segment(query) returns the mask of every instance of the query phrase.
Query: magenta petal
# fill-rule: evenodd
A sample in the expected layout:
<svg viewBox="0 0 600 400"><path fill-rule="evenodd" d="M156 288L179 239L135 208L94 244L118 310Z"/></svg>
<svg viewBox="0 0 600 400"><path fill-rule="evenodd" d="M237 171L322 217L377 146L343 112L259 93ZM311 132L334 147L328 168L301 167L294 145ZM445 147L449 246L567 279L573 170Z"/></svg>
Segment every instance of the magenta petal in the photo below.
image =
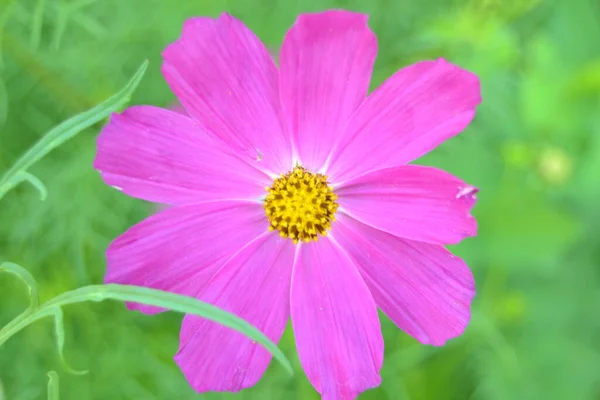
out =
<svg viewBox="0 0 600 400"><path fill-rule="evenodd" d="M289 315L289 297L290 279L294 253L294 244L289 240L283 239L272 232L258 238L232 257L219 271L198 297L203 300L242 317L260 330L274 342L278 342L285 328ZM252 386L258 381L268 366L271 356L262 346L253 342L238 332L204 319L187 315L184 320L181 332L180 349L175 359L192 387L198 392L213 391L235 391Z"/></svg>
<svg viewBox="0 0 600 400"><path fill-rule="evenodd" d="M352 114L365 98L368 90L371 74L377 51L376 36L368 29L366 15L344 11L328 11L322 13L301 15L285 37L281 52L281 99L289 130L293 133L302 164L310 170L316 171L324 165L331 150Z"/></svg>
<svg viewBox="0 0 600 400"><path fill-rule="evenodd" d="M150 201L168 204L180 204L215 199L259 198L264 192L264 187L271 181L267 176L232 154L226 146L210 137L198 127L192 119L179 113L151 106L136 106L126 110L121 114L113 114L109 122L104 128L97 142L97 152L94 167L100 171L103 178L107 184L118 188L127 194Z"/></svg>
<svg viewBox="0 0 600 400"><path fill-rule="evenodd" d="M278 71L268 51L256 36L241 22L227 14L223 14L219 19L193 18L186 21L180 38L165 49L163 53L164 62L162 69L165 78L191 117L210 134L220 139L237 151L246 159L257 164L260 168L278 174L291 169L291 142L283 133L279 117Z"/></svg>
<svg viewBox="0 0 600 400"><path fill-rule="evenodd" d="M474 117L476 106L481 102L480 85L477 76L442 59L435 61L420 62L398 71L374 92L367 99L351 119L339 145L334 152L328 174L333 181L340 182L373 170L405 164L432 150L441 143L464 130Z"/></svg>
<svg viewBox="0 0 600 400"><path fill-rule="evenodd" d="M261 204L224 201L173 207L152 216L131 228L112 243L107 251L107 271L104 282L144 286L191 296L195 296L210 279L218 267L230 256L267 230L268 225ZM130 308L149 313L161 311L160 309L136 304L129 304Z"/></svg>
<svg viewBox="0 0 600 400"><path fill-rule="evenodd" d="M470 319L470 306L475 293L475 285L472 273L464 261L453 255L442 246L402 239L374 229L342 215L335 225L332 233L354 260L366 282L379 308L403 330L421 342L434 345L442 345L448 340L462 334Z"/></svg>
<svg viewBox="0 0 600 400"><path fill-rule="evenodd" d="M477 225L475 218L471 216L470 211L476 200L477 189L450 174L435 168L409 165L372 172L346 182L336 189L341 211L366 224L400 237L438 244L450 244L457 243L466 237L476 235Z"/></svg>
<svg viewBox="0 0 600 400"><path fill-rule="evenodd" d="M329 238L321 238L317 243L300 244L292 278L291 305L292 322L300 360L311 383L324 398L337 399L353 399L362 391L379 385L381 380L379 373L383 359L383 341L376 306L372 296L353 262L339 245Z"/></svg>

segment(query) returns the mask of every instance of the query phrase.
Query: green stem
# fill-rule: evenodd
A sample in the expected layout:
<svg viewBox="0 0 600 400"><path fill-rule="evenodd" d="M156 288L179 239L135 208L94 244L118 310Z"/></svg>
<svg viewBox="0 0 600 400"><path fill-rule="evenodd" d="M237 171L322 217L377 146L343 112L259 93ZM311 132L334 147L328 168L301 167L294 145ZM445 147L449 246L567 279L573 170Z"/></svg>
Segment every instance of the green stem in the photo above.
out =
<svg viewBox="0 0 600 400"><path fill-rule="evenodd" d="M52 316L53 312L48 309L43 309L43 307L36 310L28 309L10 322L0 330L0 347L11 337L30 324L38 320L47 316Z"/></svg>

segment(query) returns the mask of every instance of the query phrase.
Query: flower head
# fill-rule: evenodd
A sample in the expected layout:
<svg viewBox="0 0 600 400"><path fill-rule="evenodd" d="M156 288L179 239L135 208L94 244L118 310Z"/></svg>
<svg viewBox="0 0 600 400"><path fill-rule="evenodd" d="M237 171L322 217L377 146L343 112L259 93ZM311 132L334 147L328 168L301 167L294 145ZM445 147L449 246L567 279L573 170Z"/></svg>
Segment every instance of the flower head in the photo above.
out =
<svg viewBox="0 0 600 400"><path fill-rule="evenodd" d="M470 214L477 189L438 169L407 164L463 130L473 118L480 99L478 77L444 60L420 62L400 70L367 96L376 50L376 38L367 25L367 16L342 10L301 15L284 38L278 70L263 43L243 24L226 13L217 19L195 18L186 21L180 38L164 50L163 75L185 109L185 114L149 106L133 107L113 116L99 138L95 165L107 183L134 197L171 205L117 237L108 250L107 282L141 285L194 296L234 313L252 323L274 341L279 341L290 315L301 363L312 385L326 399L350 399L379 383L384 348L377 307L402 329L423 343L439 345L462 333L469 320L474 288L473 276L463 261L442 247L476 234L476 222ZM235 331L200 318L186 315L182 325L179 351L174 358L196 391L236 391L257 383L271 359L267 351ZM161 310L132 303L129 307L151 313Z"/></svg>

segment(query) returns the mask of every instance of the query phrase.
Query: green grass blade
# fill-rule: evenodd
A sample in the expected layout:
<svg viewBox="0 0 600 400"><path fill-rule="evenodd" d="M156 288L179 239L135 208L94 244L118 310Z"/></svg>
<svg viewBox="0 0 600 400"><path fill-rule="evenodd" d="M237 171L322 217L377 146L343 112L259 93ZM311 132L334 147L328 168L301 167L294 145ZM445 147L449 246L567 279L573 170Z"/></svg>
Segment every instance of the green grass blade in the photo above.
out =
<svg viewBox="0 0 600 400"><path fill-rule="evenodd" d="M148 61L145 61L124 88L114 95L102 103L87 111L73 117L63 122L54 128L44 136L21 157L4 175L0 181L0 199L14 186L15 182L21 182L22 180L15 181L16 177L25 172L36 162L42 158L55 148L76 135L80 132L107 117L112 113L128 102L130 97L140 82L148 66Z"/></svg>
<svg viewBox="0 0 600 400"><path fill-rule="evenodd" d="M222 310L217 307L193 298L153 289L142 287L112 284L106 285L95 285L83 287L60 295L43 305L43 308L49 307L60 306L87 301L102 301L108 299L139 303L160 307L188 314L196 315L210 320L238 331L254 341L264 346L284 367L289 373L293 375L292 366L280 349L261 332L251 324L229 312Z"/></svg>
<svg viewBox="0 0 600 400"><path fill-rule="evenodd" d="M34 277L24 268L17 264L10 262L4 262L0 264L0 272L7 272L17 276L21 280L27 285L29 293L30 303L30 308L34 310L39 308L39 297L37 287L37 283Z"/></svg>

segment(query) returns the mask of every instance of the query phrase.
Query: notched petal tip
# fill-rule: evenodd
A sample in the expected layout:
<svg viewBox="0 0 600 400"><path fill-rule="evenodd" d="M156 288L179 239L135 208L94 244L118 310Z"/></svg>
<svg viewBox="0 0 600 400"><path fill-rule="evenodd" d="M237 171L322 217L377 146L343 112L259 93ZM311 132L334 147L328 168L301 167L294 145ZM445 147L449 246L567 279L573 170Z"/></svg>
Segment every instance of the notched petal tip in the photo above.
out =
<svg viewBox="0 0 600 400"><path fill-rule="evenodd" d="M475 110L482 101L481 88L481 82L479 76L474 72L460 66L442 57L436 59L431 61L423 61L422 64L431 63L436 67L446 71L445 74L449 76L456 75L460 76L456 79L463 81L464 91L468 91L473 97L473 110Z"/></svg>
<svg viewBox="0 0 600 400"><path fill-rule="evenodd" d="M426 339L420 338L416 338L421 344L428 345L435 347L444 347L450 342L464 335L470 323L471 317L472 316L470 302L469 303L467 314L461 324L456 326L453 332L444 337L429 337ZM473 296L476 294L473 292Z"/></svg>
<svg viewBox="0 0 600 400"><path fill-rule="evenodd" d="M331 167L327 174L334 180L343 181L373 170L403 165L408 163L435 149L438 145L462 132L474 119L477 107L482 101L480 81L477 75L441 58L436 60L421 61L401 69L389 78L378 88L373 91L353 116L331 158ZM361 163L353 162L360 157Z"/></svg>
<svg viewBox="0 0 600 400"><path fill-rule="evenodd" d="M326 169L328 157L339 139L340 130L345 126L353 113L366 98L377 52L377 38L367 25L367 15L347 11L331 10L319 13L300 15L286 35L282 45L280 61L281 95L282 107L296 146L297 153L303 165L309 169L317 171Z"/></svg>
<svg viewBox="0 0 600 400"><path fill-rule="evenodd" d="M353 21L351 22L366 24L369 18L368 14L340 9L333 9L320 12L310 13L304 13L299 15L296 20L296 23L304 23L313 21L319 19L319 22L337 22L335 23Z"/></svg>
<svg viewBox="0 0 600 400"><path fill-rule="evenodd" d="M209 17L193 17L186 19L183 23L179 36L164 48L161 54L163 61L162 68L169 64L168 59L172 56L176 56L183 41L196 39L201 40L199 33L216 29L219 24L224 22L226 23L236 19L227 13L222 13L219 17L215 18Z"/></svg>
<svg viewBox="0 0 600 400"><path fill-rule="evenodd" d="M369 36L369 40L376 43L377 39L375 34L368 25L369 16L366 14L344 10L329 10L324 12L312 13L307 13L299 15L291 29L299 29L309 35L319 32L322 34L329 33L335 33L335 31L344 32L351 30L362 31Z"/></svg>
<svg viewBox="0 0 600 400"><path fill-rule="evenodd" d="M448 274L455 280L460 283L463 289L463 297L462 301L452 303L453 306L462 310L460 314L455 314L456 320L452 329L447 331L445 335L428 337L428 341L417 338L421 343L430 345L436 347L441 347L446 345L451 341L460 337L466 332L472 318L472 303L476 295L475 280L471 270L467 268L463 273L467 276L460 277L449 272ZM463 259L446 250L449 258L456 262L460 262L466 265Z"/></svg>
<svg viewBox="0 0 600 400"><path fill-rule="evenodd" d="M216 19L203 17L193 18L185 21L181 36L162 51L163 62L160 70L168 84L190 117L209 135L219 141L242 158L246 158L251 152L256 159L254 148L260 148L264 158L260 160L260 165L252 165L257 169L270 172L282 170L288 167L291 150L290 140L282 130L279 112L279 80L277 68L268 50L260 40L243 22L224 12Z"/></svg>
<svg viewBox="0 0 600 400"><path fill-rule="evenodd" d="M449 69L453 70L454 73L461 75L461 79L465 81L464 82L465 90L469 90L473 93L476 93L475 98L473 102L475 108L480 104L482 100L481 89L481 82L479 76L474 72L464 68L447 60L443 58L439 58L437 61L442 63Z"/></svg>

